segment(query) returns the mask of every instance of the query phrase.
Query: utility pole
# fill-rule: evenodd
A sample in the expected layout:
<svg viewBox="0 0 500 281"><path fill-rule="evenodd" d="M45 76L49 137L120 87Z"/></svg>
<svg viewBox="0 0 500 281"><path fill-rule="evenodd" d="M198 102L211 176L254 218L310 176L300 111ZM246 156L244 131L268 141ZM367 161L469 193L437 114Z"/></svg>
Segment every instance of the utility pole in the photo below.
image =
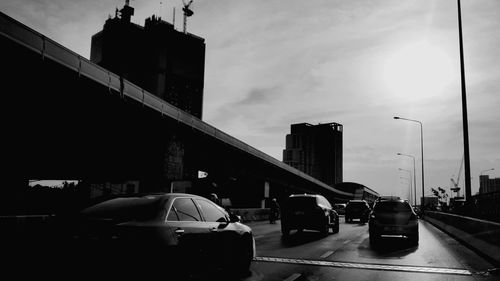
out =
<svg viewBox="0 0 500 281"><path fill-rule="evenodd" d="M464 154L465 173L464 177L465 187L465 199L467 203L470 203L471 197L471 183L470 162L469 149L468 126L467 108L466 95L465 72L463 46L462 28L461 11L461 7L460 0L457 0L458 12L459 41L460 53L461 77L462 101L463 128Z"/></svg>

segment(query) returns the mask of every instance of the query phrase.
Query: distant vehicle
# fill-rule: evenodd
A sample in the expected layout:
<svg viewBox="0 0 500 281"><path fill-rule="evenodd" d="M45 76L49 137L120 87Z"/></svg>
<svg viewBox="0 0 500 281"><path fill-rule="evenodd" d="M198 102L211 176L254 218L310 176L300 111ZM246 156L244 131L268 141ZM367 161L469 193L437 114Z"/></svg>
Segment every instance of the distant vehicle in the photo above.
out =
<svg viewBox="0 0 500 281"><path fill-rule="evenodd" d="M372 212L371 211L369 222L369 231L370 243L374 245L378 243L382 236L390 235L394 235L406 237L413 244L418 244L419 239L418 224L418 220L417 215L411 206L407 201L399 199L384 199L377 201Z"/></svg>
<svg viewBox="0 0 500 281"><path fill-rule="evenodd" d="M366 223L368 220L369 214L371 209L366 200L350 200L347 204L345 210L345 219L346 223L352 222L353 219L359 219L361 223Z"/></svg>
<svg viewBox="0 0 500 281"><path fill-rule="evenodd" d="M291 230L296 230L301 231L305 229L320 231L324 236L328 236L331 227L333 233L339 233L339 217L337 212L333 208L327 199L321 195L313 194L296 194L294 195L290 195L284 203L282 207L281 227L283 236L288 237Z"/></svg>
<svg viewBox="0 0 500 281"><path fill-rule="evenodd" d="M339 215L343 215L345 214L345 210L346 204L342 203L336 203L338 204L334 204L334 208Z"/></svg>
<svg viewBox="0 0 500 281"><path fill-rule="evenodd" d="M119 196L91 206L81 211L73 235L75 244L80 246L82 250L89 252L93 256L104 256L108 253L116 253L113 258L133 260L133 264L147 260L152 260L158 263L169 272L187 265L192 269L199 267L214 269L230 270L239 273L248 273L250 264L255 254L255 243L251 229L247 226L240 223L238 217L227 212L222 208L206 198L190 194L176 193L164 193L160 194L136 194Z"/></svg>

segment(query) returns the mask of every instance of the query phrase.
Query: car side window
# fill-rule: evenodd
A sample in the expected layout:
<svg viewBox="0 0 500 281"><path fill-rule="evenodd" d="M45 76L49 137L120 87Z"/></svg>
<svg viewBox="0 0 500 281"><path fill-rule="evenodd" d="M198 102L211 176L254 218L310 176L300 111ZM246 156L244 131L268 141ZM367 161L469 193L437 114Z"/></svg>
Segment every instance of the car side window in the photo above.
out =
<svg viewBox="0 0 500 281"><path fill-rule="evenodd" d="M167 221L201 221L201 217L193 201L189 198L176 198L173 203L168 215Z"/></svg>
<svg viewBox="0 0 500 281"><path fill-rule="evenodd" d="M210 222L225 222L227 221L227 217L225 213L224 213L211 203L205 200L195 199L196 203L198 204L205 219L205 221Z"/></svg>

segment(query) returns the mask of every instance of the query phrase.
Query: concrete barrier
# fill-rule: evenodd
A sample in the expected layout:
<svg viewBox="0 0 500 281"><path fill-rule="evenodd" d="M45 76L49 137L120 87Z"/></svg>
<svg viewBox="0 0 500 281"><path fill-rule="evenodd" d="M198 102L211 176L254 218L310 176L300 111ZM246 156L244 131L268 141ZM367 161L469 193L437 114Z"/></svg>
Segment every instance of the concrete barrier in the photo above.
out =
<svg viewBox="0 0 500 281"><path fill-rule="evenodd" d="M235 209L231 208L230 210L237 215L241 216L242 222L255 221L269 220L269 215L270 209L268 208L253 208L239 209L235 208Z"/></svg>
<svg viewBox="0 0 500 281"><path fill-rule="evenodd" d="M425 211L424 214L424 219L439 228L464 244L497 266L500 266L500 223L497 223L458 215L439 212Z"/></svg>

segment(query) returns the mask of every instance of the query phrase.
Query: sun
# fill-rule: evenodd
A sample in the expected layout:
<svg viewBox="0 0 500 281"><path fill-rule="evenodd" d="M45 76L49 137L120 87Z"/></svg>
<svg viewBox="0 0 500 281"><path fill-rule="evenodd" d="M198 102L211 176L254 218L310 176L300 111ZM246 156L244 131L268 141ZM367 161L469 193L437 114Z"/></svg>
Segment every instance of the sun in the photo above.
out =
<svg viewBox="0 0 500 281"><path fill-rule="evenodd" d="M425 41L407 45L397 50L391 54L384 64L383 69L383 79L391 94L410 100L430 99L442 94L444 89L449 85L456 72L452 66L452 61L449 55L439 48L430 44Z"/></svg>

